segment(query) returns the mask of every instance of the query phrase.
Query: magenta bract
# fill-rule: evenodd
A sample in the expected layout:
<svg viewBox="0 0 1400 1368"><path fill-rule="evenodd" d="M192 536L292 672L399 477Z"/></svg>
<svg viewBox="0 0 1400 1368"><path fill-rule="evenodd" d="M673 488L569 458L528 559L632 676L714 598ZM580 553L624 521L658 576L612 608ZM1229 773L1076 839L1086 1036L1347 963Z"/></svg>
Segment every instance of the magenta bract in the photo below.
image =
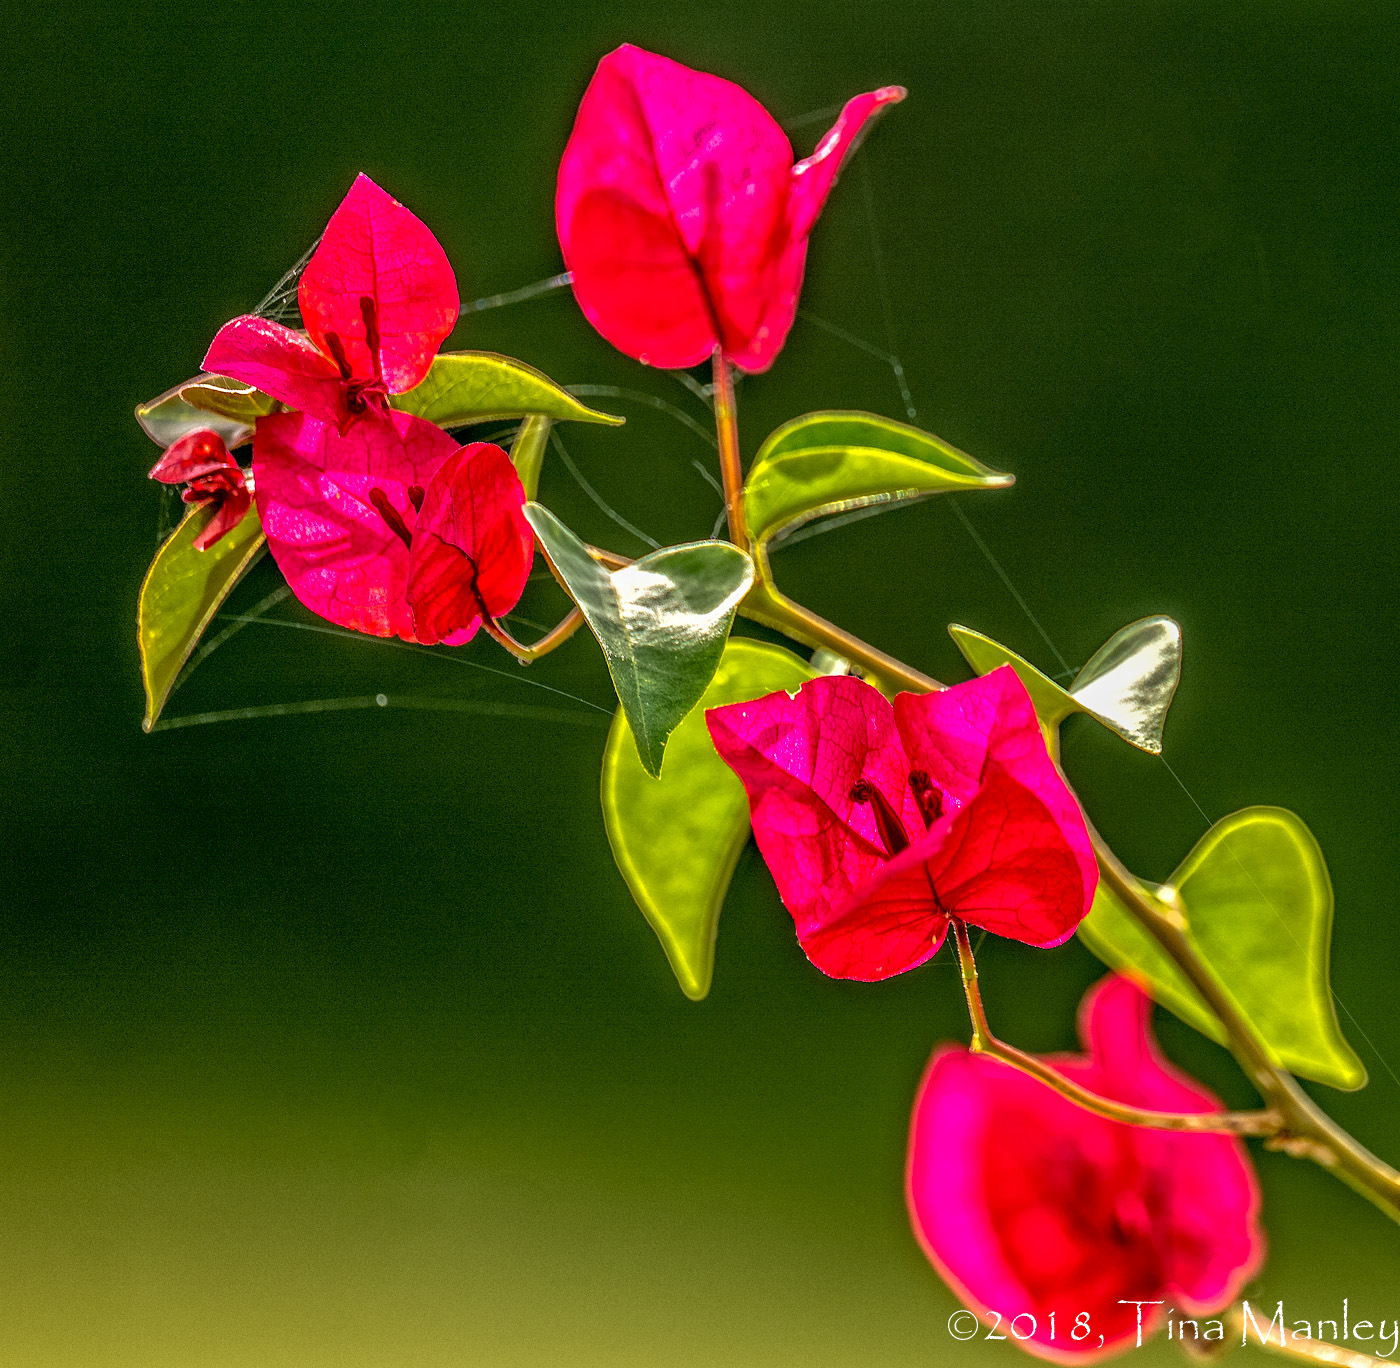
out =
<svg viewBox="0 0 1400 1368"><path fill-rule="evenodd" d="M1169 1307L1189 1317L1216 1312L1232 1301L1261 1265L1265 1250L1258 1181L1243 1143L1234 1137L1136 1128L1094 1116L1027 1074L950 1044L936 1050L920 1085L911 1122L906 1184L911 1221L926 1254L964 1304L1005 1333L1040 1358L1082 1362L1135 1345L1141 1309L1143 1338L1159 1328ZM1184 1113L1221 1110L1217 1097L1162 1058L1150 1030L1151 1000L1130 980L1112 975L1091 989L1080 1008L1080 1033L1088 1055L1050 1057L1057 1070L1102 1096L1143 1108Z"/></svg>
<svg viewBox="0 0 1400 1368"><path fill-rule="evenodd" d="M429 483L412 532L407 597L418 640L426 643L469 640L485 620L498 618L516 607L533 565L534 535L523 513L525 490L508 455L497 445L478 443L461 448L447 458Z"/></svg>
<svg viewBox="0 0 1400 1368"><path fill-rule="evenodd" d="M892 705L874 688L850 676L811 680L793 697L784 692L706 712L715 748L746 786L757 843L794 918L801 946L817 967L834 977L874 981L916 967L938 950L952 917L1037 947L1059 944L1072 934L1092 902L1098 871L1081 812L1048 753L1026 689L1009 666L976 680L928 695L900 694Z"/></svg>
<svg viewBox="0 0 1400 1368"><path fill-rule="evenodd" d="M495 445L480 443L461 448L436 424L394 410L352 427L346 434L305 414L286 413L257 420L253 466L258 507L270 549L298 600L323 617L357 631L430 643L465 644L479 629L484 615L498 618L517 604L533 563L533 536L521 511L526 495L507 454Z"/></svg>
<svg viewBox="0 0 1400 1368"><path fill-rule="evenodd" d="M629 356L657 367L680 368L704 362L719 347L727 359L747 372L766 371L782 347L795 317L810 233L844 159L872 117L906 94L900 86L887 87L852 99L811 157L795 165L787 136L763 106L738 85L626 44L602 59L582 101L560 165L556 202L557 231L579 305L600 334Z"/></svg>
<svg viewBox="0 0 1400 1368"><path fill-rule="evenodd" d="M234 319L219 331L203 362L206 371L244 381L287 405L345 430L362 414L386 412L388 395L410 390L424 378L439 346L455 325L460 307L455 277L441 246L425 225L366 176L360 175L330 220L318 248L299 280L298 304L307 332L303 334L253 314Z"/></svg>

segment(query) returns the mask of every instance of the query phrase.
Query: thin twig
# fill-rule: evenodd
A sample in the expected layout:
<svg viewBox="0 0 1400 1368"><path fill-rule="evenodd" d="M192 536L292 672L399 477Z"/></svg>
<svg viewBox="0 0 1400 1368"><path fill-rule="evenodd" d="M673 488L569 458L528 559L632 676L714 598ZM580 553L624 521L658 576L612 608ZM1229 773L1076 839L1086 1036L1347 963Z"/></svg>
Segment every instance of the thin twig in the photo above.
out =
<svg viewBox="0 0 1400 1368"><path fill-rule="evenodd" d="M1283 1121L1276 1111L1173 1113L1137 1108L1101 1096L1064 1076L1043 1060L997 1039L990 1029L982 1002L973 952L965 922L954 917L951 921L972 1028L971 1051L997 1060L1037 1079L1071 1102L1106 1119L1128 1125L1169 1131L1266 1136L1279 1132Z"/></svg>

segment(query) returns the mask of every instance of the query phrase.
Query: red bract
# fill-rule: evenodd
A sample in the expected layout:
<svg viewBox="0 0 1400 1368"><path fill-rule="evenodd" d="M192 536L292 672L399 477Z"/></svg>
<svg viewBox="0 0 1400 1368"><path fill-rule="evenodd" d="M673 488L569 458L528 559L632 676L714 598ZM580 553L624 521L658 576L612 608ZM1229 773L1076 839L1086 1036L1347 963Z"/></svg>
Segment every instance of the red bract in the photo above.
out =
<svg viewBox="0 0 1400 1368"><path fill-rule="evenodd" d="M767 370L784 344L796 312L809 237L841 165L874 114L905 96L902 87L888 87L851 99L812 156L794 166L791 144L772 116L747 92L730 82L626 44L603 58L583 99L560 165L556 204L558 236L581 309L602 335L630 357L658 367L677 368L700 364L719 347L732 363L751 373Z"/></svg>
<svg viewBox="0 0 1400 1368"><path fill-rule="evenodd" d="M455 325L460 308L455 278L442 248L424 224L365 176L360 174L332 218L298 285L298 300L306 335L254 314L237 318L220 329L203 363L205 371L242 380L286 404L345 430L361 414L387 411L386 396L410 390L423 379L440 344Z"/></svg>
<svg viewBox="0 0 1400 1368"><path fill-rule="evenodd" d="M507 454L498 446L477 442L449 456L427 487L412 535L407 597L418 640L431 643L447 639L466 640L484 621L502 616L518 604L533 563L534 535L524 516L525 491Z"/></svg>
<svg viewBox="0 0 1400 1368"><path fill-rule="evenodd" d="M1159 1327L1170 1306L1196 1317L1228 1305L1261 1265L1265 1248L1257 1180L1242 1142L1233 1137L1134 1128L1089 1114L1040 1082L1004 1064L954 1045L936 1050L920 1087L912 1118L907 1174L907 1197L914 1229L928 1257L964 1303L1040 1358L1079 1362L1125 1350ZM1057 1070L1101 1095L1141 1108L1181 1112L1219 1111L1219 1099L1163 1059L1150 1032L1151 1001L1128 979L1110 976L1085 995L1079 1029L1089 1055L1051 1057Z"/></svg>
<svg viewBox="0 0 1400 1368"><path fill-rule="evenodd" d="M182 495L183 501L198 507L214 506L214 516L192 543L197 550L206 550L242 520L252 502L243 471L216 432L205 428L188 433L171 445L148 476L167 484L188 484Z"/></svg>
<svg viewBox="0 0 1400 1368"><path fill-rule="evenodd" d="M716 750L746 785L756 839L794 921L802 948L817 967L834 977L874 981L913 968L936 953L952 917L1032 945L1051 946L1068 939L1089 909L1097 882L1097 865L1077 803L1050 758L1026 690L1009 666L939 693L898 695L892 706L877 690L852 677L826 677L806 683L795 697L784 692L706 712Z"/></svg>
<svg viewBox="0 0 1400 1368"><path fill-rule="evenodd" d="M524 491L504 451L482 443L461 450L437 425L393 410L344 433L305 414L280 414L258 420L254 443L255 496L270 550L297 598L311 610L343 626L371 634L459 645L470 639L480 624L480 605L495 617L513 608L528 577L534 543L522 541ZM423 614L423 633L415 629L415 613ZM408 598L412 577L416 603Z"/></svg>

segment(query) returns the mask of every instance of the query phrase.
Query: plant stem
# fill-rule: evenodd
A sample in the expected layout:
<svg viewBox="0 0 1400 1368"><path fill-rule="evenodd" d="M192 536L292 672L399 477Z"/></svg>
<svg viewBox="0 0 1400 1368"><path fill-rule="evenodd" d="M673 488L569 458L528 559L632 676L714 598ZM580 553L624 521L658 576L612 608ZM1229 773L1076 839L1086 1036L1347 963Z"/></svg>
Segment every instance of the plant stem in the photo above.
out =
<svg viewBox="0 0 1400 1368"><path fill-rule="evenodd" d="M743 478L737 422L737 414L732 375L729 365L717 346L713 356L713 400L726 514L730 540L746 553L751 549L746 523L743 496Z"/></svg>
<svg viewBox="0 0 1400 1368"><path fill-rule="evenodd" d="M1185 932L1185 920L1164 903L1156 904L1085 817L1086 824L1104 882L1115 892L1131 915L1148 931L1192 984L1225 1027L1231 1051L1267 1104L1272 1126L1240 1132L1266 1135L1266 1147L1313 1161L1328 1169L1394 1220L1400 1223L1400 1173L1356 1141L1319 1108L1288 1072L1274 1062L1259 1037L1197 953ZM890 691L932 692L946 686L850 634L781 594L773 583L761 546L756 553L757 582L739 609L741 614L810 647L824 647L854 662ZM995 1040L988 1031L986 1039L1002 1052L995 1056L1019 1068L1027 1060L1035 1066L1029 1073L1047 1066ZM630 563L626 558L590 547L598 558L613 568ZM1062 1089L1065 1095L1095 1111L1097 1106Z"/></svg>
<svg viewBox="0 0 1400 1368"><path fill-rule="evenodd" d="M520 643L502 626L494 620L486 619L483 624L486 632L512 655L523 664L529 664L549 653L569 639L583 623L583 616L579 608L574 607L556 626L530 646Z"/></svg>
<svg viewBox="0 0 1400 1368"><path fill-rule="evenodd" d="M1136 1108L1098 1095L1063 1075L1041 1059L997 1039L990 1030L981 999L976 966L966 924L959 918L950 918L972 1025L971 1053L986 1055L1032 1076L1072 1102L1101 1117L1124 1124L1169 1131L1239 1135L1273 1135L1280 1130L1283 1122L1277 1111L1172 1113Z"/></svg>
<svg viewBox="0 0 1400 1368"><path fill-rule="evenodd" d="M1287 1071L1274 1063L1252 1027L1244 1020L1231 997L1200 958L1187 937L1184 918L1150 897L1085 817L1104 881L1176 964L1225 1027L1233 1054L1263 1097L1284 1118L1284 1126L1267 1144L1297 1157L1306 1157L1329 1169L1396 1221L1400 1221L1400 1173L1360 1144L1321 1110Z"/></svg>

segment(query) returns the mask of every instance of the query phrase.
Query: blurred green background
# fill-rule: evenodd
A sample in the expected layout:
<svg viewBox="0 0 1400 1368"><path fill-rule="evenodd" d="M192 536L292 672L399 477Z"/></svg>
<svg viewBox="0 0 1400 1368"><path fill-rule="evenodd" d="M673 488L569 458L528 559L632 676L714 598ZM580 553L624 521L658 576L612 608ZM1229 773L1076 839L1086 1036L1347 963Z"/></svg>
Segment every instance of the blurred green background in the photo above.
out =
<svg viewBox="0 0 1400 1368"><path fill-rule="evenodd" d="M1394 6L965 0L720 4L68 5L12 12L0 61L3 268L0 676L4 912L0 946L0 1360L12 1368L336 1365L893 1365L1012 1362L1010 1346L953 1343L944 1325L953 1305L908 1234L900 1187L908 1105L930 1047L967 1029L947 959L883 986L829 982L806 963L757 853L743 857L721 925L715 988L703 1004L685 1001L611 863L596 802L602 714L529 681L611 708L606 671L585 636L525 676L485 640L466 654L498 675L383 644L254 625L222 647L171 702L170 715L377 693L572 710L571 721L390 708L223 723L143 736L133 621L161 503L131 406L193 373L217 325L252 306L310 242L361 169L435 229L472 300L561 270L552 228L553 172L596 58L628 40L740 81L787 121L888 81L910 87L839 184L813 242L804 307L902 361L921 423L1020 482L961 505L1070 667L1132 618L1165 611L1185 626L1185 677L1167 730L1167 759L1206 814L1272 802L1301 812L1325 848L1339 899L1332 977L1371 1086L1324 1100L1344 1125L1395 1161L1400 1113L1396 629L1400 39ZM958 620L1062 668L947 505L935 500L781 551L777 571L795 596L945 680L965 675L943 627ZM1298 1317L1400 1315L1400 1231L1316 1168L1260 1152L1273 1255L1254 1292ZM682 426L633 402L598 401L629 416L621 432L564 428L569 453L605 498L663 543L707 534L719 503L690 463L713 453ZM1165 878L1207 823L1165 766L1078 718L1066 731L1066 765L1102 830L1143 876ZM705 414L674 380L629 363L591 333L566 291L466 318L451 344L519 355L563 382L624 386ZM739 389L746 451L779 422L816 406L904 411L887 365L802 320L775 370ZM1071 1047L1073 1007L1101 968L1077 942L1048 953L989 938L982 965L993 1022L1030 1049ZM637 553L551 456L542 495L585 536ZM1251 1096L1226 1054L1164 1018L1169 1052L1238 1105ZM266 561L235 600L246 608L279 582ZM802 156L827 123L793 129Z"/></svg>

